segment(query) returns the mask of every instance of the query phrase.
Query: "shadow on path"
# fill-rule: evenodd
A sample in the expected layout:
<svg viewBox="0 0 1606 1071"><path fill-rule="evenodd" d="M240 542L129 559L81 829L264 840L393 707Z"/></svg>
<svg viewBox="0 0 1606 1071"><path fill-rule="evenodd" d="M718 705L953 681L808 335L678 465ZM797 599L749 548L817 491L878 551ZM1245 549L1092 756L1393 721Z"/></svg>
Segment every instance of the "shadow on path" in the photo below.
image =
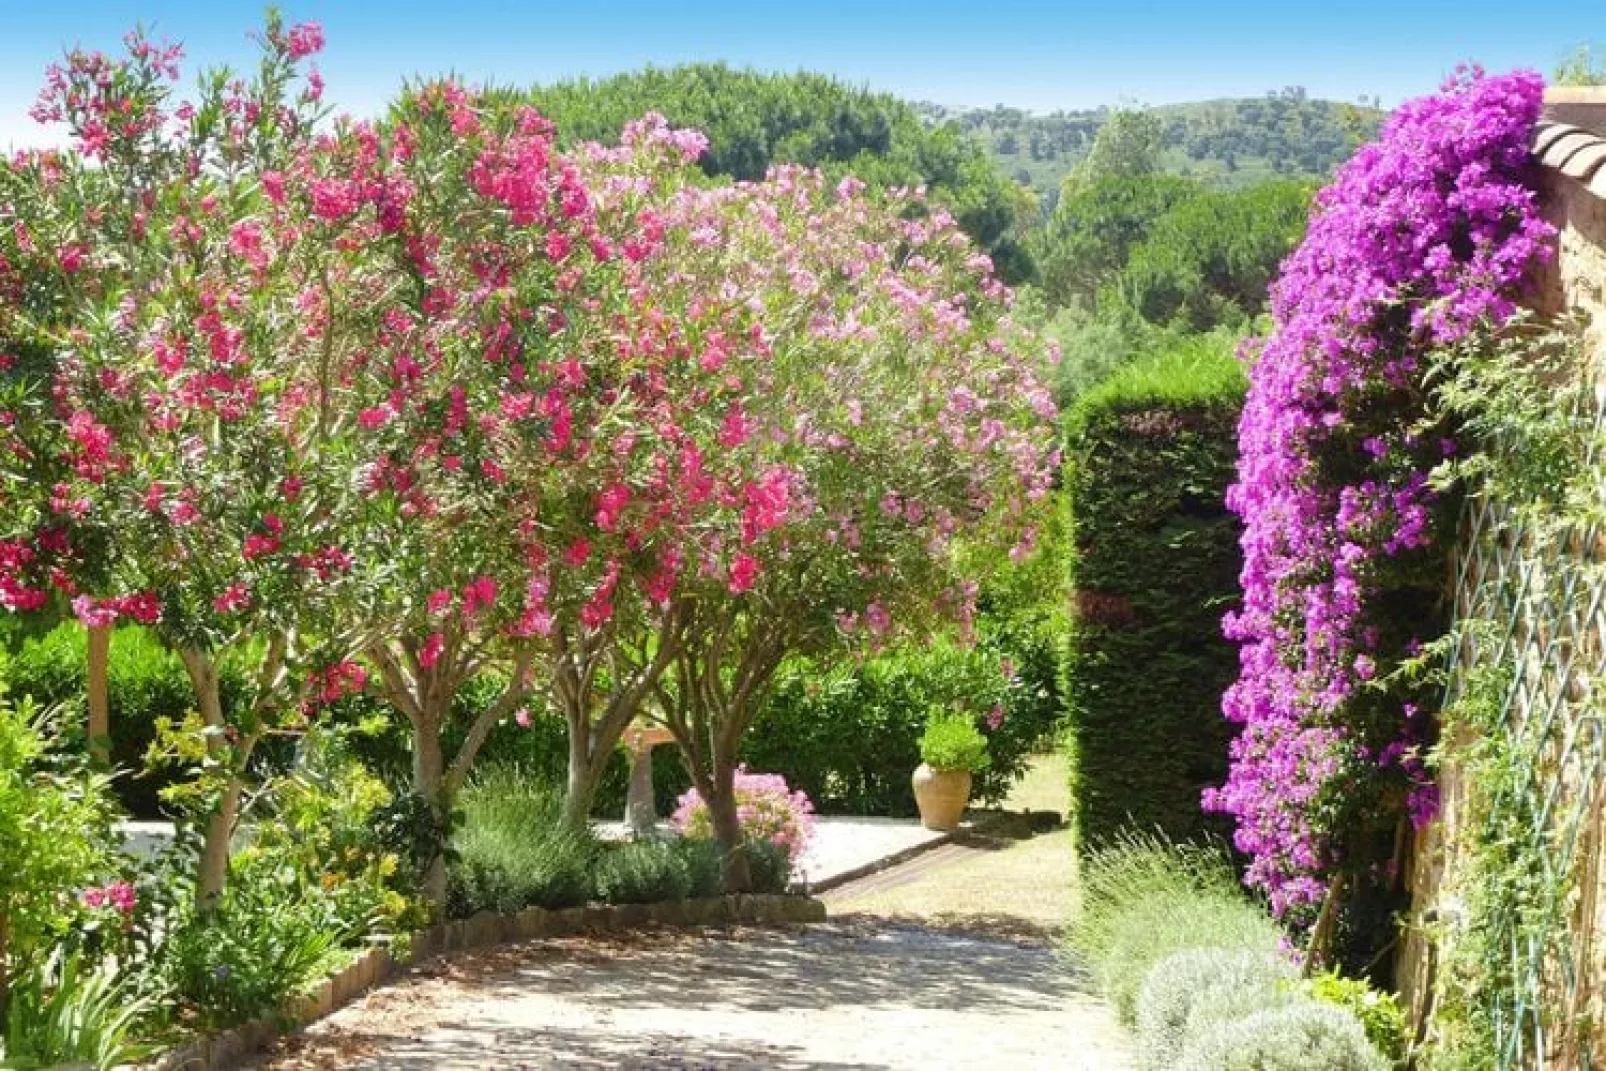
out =
<svg viewBox="0 0 1606 1071"><path fill-rule="evenodd" d="M692 936L665 934L645 939L532 942L475 964L485 976L476 984L498 995L512 995L531 985L603 1008L625 1008L644 1004L702 1010L714 1005L756 1011L845 1006L864 1008L886 1003L929 1009L963 1008L980 1013L1053 1011L1077 989L1051 949L1038 945L878 919L855 918L801 929L708 931ZM627 973L599 969L610 963L628 967Z"/></svg>

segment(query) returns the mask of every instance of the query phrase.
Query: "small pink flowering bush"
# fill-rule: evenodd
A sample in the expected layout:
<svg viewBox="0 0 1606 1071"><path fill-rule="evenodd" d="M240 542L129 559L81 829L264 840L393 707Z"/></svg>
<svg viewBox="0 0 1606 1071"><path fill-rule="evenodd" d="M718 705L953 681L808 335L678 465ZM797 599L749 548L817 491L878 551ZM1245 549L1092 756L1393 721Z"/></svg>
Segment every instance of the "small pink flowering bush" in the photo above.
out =
<svg viewBox="0 0 1606 1071"><path fill-rule="evenodd" d="M739 819L747 841L763 841L772 845L790 861L795 861L814 834L814 806L805 792L791 790L783 776L776 774L752 773L741 767L735 774L735 792ZM693 788L682 796L672 819L675 828L687 837L707 839L715 836L709 810L697 789Z"/></svg>

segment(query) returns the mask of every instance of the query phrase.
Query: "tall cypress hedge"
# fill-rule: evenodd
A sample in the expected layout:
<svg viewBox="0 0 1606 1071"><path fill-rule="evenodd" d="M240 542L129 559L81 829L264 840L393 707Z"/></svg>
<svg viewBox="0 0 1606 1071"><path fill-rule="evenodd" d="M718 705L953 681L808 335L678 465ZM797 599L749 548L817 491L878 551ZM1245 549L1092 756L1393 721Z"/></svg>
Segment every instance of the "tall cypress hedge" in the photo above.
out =
<svg viewBox="0 0 1606 1071"><path fill-rule="evenodd" d="M1224 781L1231 726L1220 713L1221 694L1236 676L1236 650L1221 634L1221 618L1238 600L1239 526L1223 502L1235 472L1236 426L1246 388L1243 372L1225 341L1205 336L1124 368L1080 398L1068 417L1067 485L1072 519L1074 615L1067 668L1072 790L1082 846L1094 846L1128 824L1181 837L1226 832L1218 818L1201 812L1201 789Z"/></svg>

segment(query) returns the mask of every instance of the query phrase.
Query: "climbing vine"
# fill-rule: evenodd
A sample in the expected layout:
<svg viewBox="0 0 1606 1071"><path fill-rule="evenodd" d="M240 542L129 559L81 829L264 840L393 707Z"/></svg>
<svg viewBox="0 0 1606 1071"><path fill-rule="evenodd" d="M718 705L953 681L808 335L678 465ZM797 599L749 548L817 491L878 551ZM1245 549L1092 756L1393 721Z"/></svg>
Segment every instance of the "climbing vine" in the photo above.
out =
<svg viewBox="0 0 1606 1071"><path fill-rule="evenodd" d="M1589 1023L1573 1005L1578 961L1589 962L1574 926L1580 832L1603 788L1601 708L1595 685L1606 665L1597 619L1606 585L1595 542L1601 529L1600 459L1606 456L1606 433L1579 323L1543 324L1524 315L1499 332L1482 331L1434 356L1429 376L1437 406L1459 424L1465 451L1437 473L1438 482L1463 487L1468 507L1460 558L1461 612L1451 632L1426 655L1448 669L1441 723L1466 799L1448 851L1453 864L1437 902L1447 906L1433 936L1444 955L1436 982L1434 1067L1504 1068L1551 1061L1569 1067L1589 1049Z"/></svg>

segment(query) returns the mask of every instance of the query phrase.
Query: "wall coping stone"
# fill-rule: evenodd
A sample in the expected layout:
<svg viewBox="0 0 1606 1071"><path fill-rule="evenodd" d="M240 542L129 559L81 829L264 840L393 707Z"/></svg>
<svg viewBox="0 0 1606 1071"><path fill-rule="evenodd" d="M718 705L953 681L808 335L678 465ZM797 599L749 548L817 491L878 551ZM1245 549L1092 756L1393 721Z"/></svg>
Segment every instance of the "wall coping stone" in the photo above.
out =
<svg viewBox="0 0 1606 1071"><path fill-rule="evenodd" d="M1606 138L1606 87L1591 87L1549 87L1544 92L1544 118L1549 121L1570 124Z"/></svg>
<svg viewBox="0 0 1606 1071"><path fill-rule="evenodd" d="M1582 185L1594 196L1606 201L1606 133L1598 133L1567 123L1544 120L1536 127L1532 144L1532 154L1538 164ZM1602 94L1600 107L1606 119L1606 94Z"/></svg>

